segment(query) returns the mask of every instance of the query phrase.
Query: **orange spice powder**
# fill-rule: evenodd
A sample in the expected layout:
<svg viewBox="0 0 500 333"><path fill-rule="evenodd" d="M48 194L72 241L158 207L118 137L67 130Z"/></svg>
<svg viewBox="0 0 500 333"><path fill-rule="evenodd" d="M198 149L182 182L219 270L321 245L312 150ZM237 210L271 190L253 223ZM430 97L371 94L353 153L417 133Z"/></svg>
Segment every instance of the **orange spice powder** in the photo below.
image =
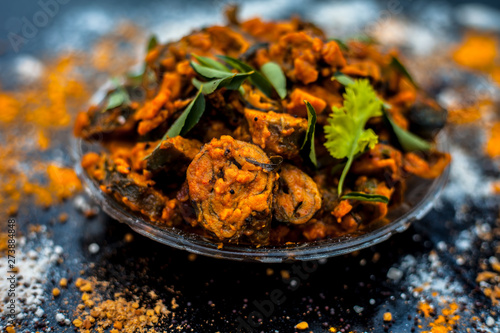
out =
<svg viewBox="0 0 500 333"><path fill-rule="evenodd" d="M493 67L498 54L498 42L496 38L487 34L480 34L475 32L471 32L466 34L465 38L461 45L453 52L453 57L454 61L463 66L478 70L487 71Z"/></svg>
<svg viewBox="0 0 500 333"><path fill-rule="evenodd" d="M486 148L486 152L489 156L493 158L500 157L500 122L496 122L493 126L490 133L490 137L487 143Z"/></svg>
<svg viewBox="0 0 500 333"><path fill-rule="evenodd" d="M0 212L1 216L11 216L16 214L24 197L33 196L35 204L46 207L68 198L81 189L81 185L73 171L57 165L41 156L40 151L48 150L51 146L51 141L62 133L68 132L77 112L87 106L91 94L102 82L96 82L99 73L104 73L103 78L119 73L123 73L137 61L135 55L121 52L116 48L124 42L136 45L144 39L141 30L129 23L121 23L114 31L100 39L89 52L62 54L42 62L42 74L29 83L20 85L13 91L0 91L0 129L4 143L0 147ZM119 61L116 61L116 54L120 54ZM30 165L29 169L23 168L22 165ZM91 74L85 76L81 73Z"/></svg>

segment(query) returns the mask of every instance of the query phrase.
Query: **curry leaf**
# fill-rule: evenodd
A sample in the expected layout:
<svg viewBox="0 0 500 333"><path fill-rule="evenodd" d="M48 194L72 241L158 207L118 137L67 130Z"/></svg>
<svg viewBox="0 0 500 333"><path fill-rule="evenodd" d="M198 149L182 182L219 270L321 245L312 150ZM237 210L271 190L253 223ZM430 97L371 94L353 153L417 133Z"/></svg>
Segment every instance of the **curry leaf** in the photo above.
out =
<svg viewBox="0 0 500 333"><path fill-rule="evenodd" d="M240 88L242 83L252 74L248 73L239 73L241 74L232 73L232 76L226 77L228 78L223 78L211 80L207 82L202 82L194 78L192 79L192 83L196 88L201 89L203 94L207 95L213 93L216 89L224 87L230 90L235 90Z"/></svg>
<svg viewBox="0 0 500 333"><path fill-rule="evenodd" d="M161 139L156 147L154 148L150 154L143 158L143 160L147 160L160 148L161 142L165 140L176 136L185 134L195 126L203 114L205 109L205 99L202 93L203 87L202 85L193 100L189 103L187 107L171 126L169 129Z"/></svg>
<svg viewBox="0 0 500 333"><path fill-rule="evenodd" d="M219 55L221 56L217 56L224 61L229 65L240 72L244 73L245 72L253 72L249 79L252 84L264 93L267 97L272 98L272 92L273 88L271 84L268 79L259 72L249 65L237 59L227 56Z"/></svg>
<svg viewBox="0 0 500 333"><path fill-rule="evenodd" d="M410 82L415 88L419 89L419 88L418 84L414 81L411 75L407 70L404 65L400 62L398 58L394 56L392 56L390 67L397 71L398 72Z"/></svg>
<svg viewBox="0 0 500 333"><path fill-rule="evenodd" d="M124 87L121 84L118 79L115 78L111 80L114 86L115 86L115 90L108 95L107 97L107 101L105 109L102 111L104 111L115 108L123 104L129 104L130 102L130 98L128 93Z"/></svg>
<svg viewBox="0 0 500 333"><path fill-rule="evenodd" d="M354 200L362 201L377 202L385 203L385 204L389 203L389 198L386 198L388 197L382 195L368 194L360 192L350 192L345 194L340 198L343 200L349 199Z"/></svg>
<svg viewBox="0 0 500 333"><path fill-rule="evenodd" d="M427 151L431 149L431 144L423 139L412 133L404 129L397 125L389 114L384 110L384 115L387 120L390 124L400 144L405 151Z"/></svg>
<svg viewBox="0 0 500 333"><path fill-rule="evenodd" d="M340 48L345 51L348 51L349 49L348 44L347 46L346 42L342 41L341 39L335 38L330 38L329 41L335 41Z"/></svg>
<svg viewBox="0 0 500 333"><path fill-rule="evenodd" d="M128 94L122 89L117 89L108 96L108 98L105 110L107 110L115 108L125 103L128 99Z"/></svg>
<svg viewBox="0 0 500 333"><path fill-rule="evenodd" d="M203 96L202 91L203 87L201 87L197 94L194 98L179 117L171 126L163 138L170 137L174 137L178 135L183 135L185 134L194 127L201 117L205 109L205 99Z"/></svg>
<svg viewBox="0 0 500 333"><path fill-rule="evenodd" d="M337 159L348 158L340 178L337 192L341 195L344 181L356 154L363 151L367 148L373 148L378 141L378 137L372 129L365 129L367 121L373 117L382 116L382 103L371 86L368 80L364 79L362 80L356 80L354 84L347 86L344 96L344 104L342 108L332 107L333 111L328 120L328 125L324 126L326 141L324 145L332 156Z"/></svg>
<svg viewBox="0 0 500 333"><path fill-rule="evenodd" d="M301 151L307 156L314 166L317 166L317 160L315 150L315 138L314 140L315 133L316 117L316 113L314 108L308 101L304 100L305 105L306 104L308 115L308 126L305 139L301 147Z"/></svg>
<svg viewBox="0 0 500 333"><path fill-rule="evenodd" d="M127 73L126 76L134 86L138 86L143 80L144 75L147 73L148 68L146 63L144 63L142 68L140 72L138 73ZM146 49L146 53L147 53L156 47L159 43L157 38L154 34L149 38Z"/></svg>
<svg viewBox="0 0 500 333"><path fill-rule="evenodd" d="M159 43L157 38L156 35L152 34L150 38L147 45L147 52L148 52L155 48Z"/></svg>
<svg viewBox="0 0 500 333"><path fill-rule="evenodd" d="M236 73L234 73L220 70L204 66L195 62L191 61L190 64L197 74L207 79L223 79L231 77Z"/></svg>
<svg viewBox="0 0 500 333"><path fill-rule="evenodd" d="M274 62L268 62L262 66L261 70L264 75L269 81L276 91L280 97L282 99L286 98L287 93L286 82L286 77L282 70L280 65Z"/></svg>
<svg viewBox="0 0 500 333"><path fill-rule="evenodd" d="M347 86L351 85L355 83L355 80L349 76L344 74L340 72L335 72L337 73L334 73L331 79L332 81L336 81L335 80L342 84L342 85Z"/></svg>
<svg viewBox="0 0 500 333"><path fill-rule="evenodd" d="M191 54L201 65L214 69L221 70L219 71L231 72L231 70L221 63L217 61L214 59L207 57L199 56L195 54Z"/></svg>

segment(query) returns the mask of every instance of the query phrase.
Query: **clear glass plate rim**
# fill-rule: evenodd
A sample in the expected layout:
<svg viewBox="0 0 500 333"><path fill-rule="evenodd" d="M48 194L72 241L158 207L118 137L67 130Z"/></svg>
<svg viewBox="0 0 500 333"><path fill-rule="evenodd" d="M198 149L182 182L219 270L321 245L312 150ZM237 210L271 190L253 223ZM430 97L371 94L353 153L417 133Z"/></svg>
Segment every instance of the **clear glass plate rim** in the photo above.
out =
<svg viewBox="0 0 500 333"><path fill-rule="evenodd" d="M85 143L82 139L71 137L71 151L74 162L74 168L84 185L86 192L103 208L106 213L119 221L127 224L135 231L154 240L167 245L194 253L214 257L241 261L280 262L291 260L315 260L345 254L368 247L381 242L396 233L406 230L411 223L422 218L432 209L434 203L447 181L450 167L448 166L441 176L435 179L421 200L398 218L386 225L366 234L351 238L322 240L290 247L263 247L259 248L239 246L226 244L221 248L214 242L197 235L190 235L177 229L162 229L134 216L111 197L103 193L96 184L81 167L82 147ZM440 150L448 152L445 130L442 130L437 139Z"/></svg>

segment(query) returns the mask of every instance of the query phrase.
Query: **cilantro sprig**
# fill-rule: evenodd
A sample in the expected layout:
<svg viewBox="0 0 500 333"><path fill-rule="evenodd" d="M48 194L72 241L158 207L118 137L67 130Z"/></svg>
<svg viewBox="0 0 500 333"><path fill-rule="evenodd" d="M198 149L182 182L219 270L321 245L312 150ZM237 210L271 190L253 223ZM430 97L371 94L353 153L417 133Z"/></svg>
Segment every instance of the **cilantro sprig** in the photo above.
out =
<svg viewBox="0 0 500 333"><path fill-rule="evenodd" d="M333 111L328 120L328 124L324 127L326 140L325 145L331 156L337 159L348 158L340 178L338 186L338 192L339 196L342 194L344 181L356 154L364 151L367 147L371 149L378 143L378 137L372 129L365 129L366 124L370 118L375 117L382 116L382 102L377 96L368 80L365 79L361 80L357 80L352 84L347 86L344 96L344 104L342 108L332 107Z"/></svg>

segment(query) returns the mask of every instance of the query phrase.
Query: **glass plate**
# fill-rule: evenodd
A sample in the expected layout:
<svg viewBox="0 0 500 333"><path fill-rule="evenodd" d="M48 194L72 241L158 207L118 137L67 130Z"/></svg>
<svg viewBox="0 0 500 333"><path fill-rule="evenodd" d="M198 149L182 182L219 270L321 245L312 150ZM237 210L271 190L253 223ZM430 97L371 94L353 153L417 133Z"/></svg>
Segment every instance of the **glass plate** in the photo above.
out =
<svg viewBox="0 0 500 333"><path fill-rule="evenodd" d="M315 260L345 254L368 247L386 240L394 234L405 231L411 223L422 218L430 211L447 181L449 173L449 166L440 177L432 180L426 180L415 177L407 179L408 189L405 194L405 202L401 205L390 211L387 217L390 222L361 235L355 236L347 236L293 245L253 247L246 245L236 245L226 244L221 248L217 247L220 242L175 228L161 227L148 222L140 214L130 211L111 196L101 191L96 181L91 178L81 166L81 159L85 152L102 150L98 143L90 143L73 137L72 142L72 152L75 163L75 169L83 183L86 191L103 209L108 215L121 222L128 224L133 230L158 242L197 254L219 258L241 261L253 261L269 263L276 263L293 260ZM442 130L437 139L438 149L449 152L445 131Z"/></svg>

